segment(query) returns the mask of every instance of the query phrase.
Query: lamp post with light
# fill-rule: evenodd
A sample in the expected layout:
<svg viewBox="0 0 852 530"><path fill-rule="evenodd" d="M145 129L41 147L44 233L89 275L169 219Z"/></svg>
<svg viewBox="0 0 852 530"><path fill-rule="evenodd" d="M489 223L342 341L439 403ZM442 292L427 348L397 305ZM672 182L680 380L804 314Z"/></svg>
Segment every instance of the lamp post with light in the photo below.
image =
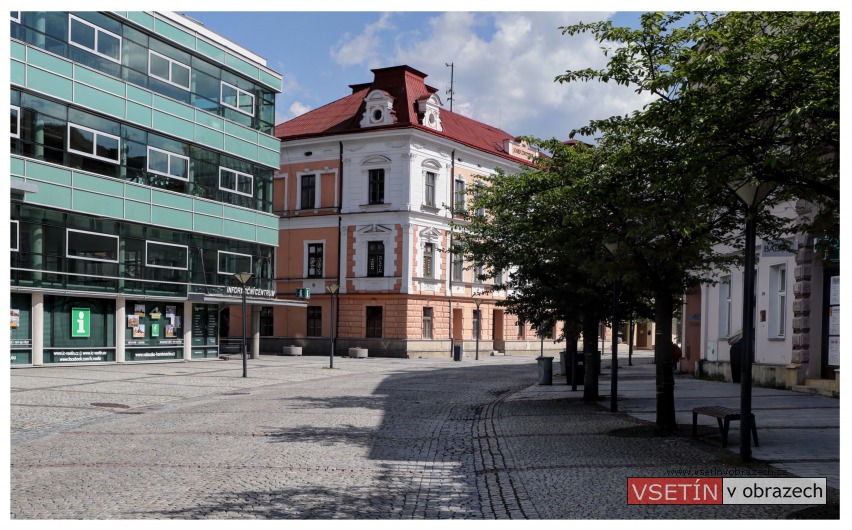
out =
<svg viewBox="0 0 852 530"><path fill-rule="evenodd" d="M754 279L756 235L756 221L759 203L774 189L775 184L756 182L750 179L738 179L727 184L746 206L745 256L744 263L742 333L743 349L740 403L741 415L740 424L741 432L740 455L743 462L752 461L751 448L751 438L753 427L752 404L752 364L754 356L754 313L755 309L754 290Z"/></svg>
<svg viewBox="0 0 852 530"><path fill-rule="evenodd" d="M250 281L254 274L247 272L240 272L233 275L235 279L241 284L242 314L242 351L243 373L243 378L247 377L247 370L246 333L246 284Z"/></svg>
<svg viewBox="0 0 852 530"><path fill-rule="evenodd" d="M329 369L333 368L333 363L335 347L335 296L339 291L340 286L336 284L326 286L326 292L330 294L331 298L331 334L330 364Z"/></svg>

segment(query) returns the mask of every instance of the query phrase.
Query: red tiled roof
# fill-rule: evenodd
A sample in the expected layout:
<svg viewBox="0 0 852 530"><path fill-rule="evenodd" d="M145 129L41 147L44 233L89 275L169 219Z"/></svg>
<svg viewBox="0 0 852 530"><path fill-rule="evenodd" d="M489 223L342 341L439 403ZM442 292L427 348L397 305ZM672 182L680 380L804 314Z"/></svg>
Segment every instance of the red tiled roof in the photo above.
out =
<svg viewBox="0 0 852 530"><path fill-rule="evenodd" d="M376 78L372 83L350 85L352 94L282 123L275 127L275 136L282 140L289 140L394 128L417 128L432 134L445 137L491 154L527 163L527 160L508 155L503 148L505 140L514 140L513 136L499 129L442 108L440 112L443 131L439 132L419 124L417 114L417 101L427 98L438 90L425 84L425 74L407 66L398 66L372 70ZM360 122L365 108L363 99L374 89L383 90L393 97L396 124L362 129Z"/></svg>

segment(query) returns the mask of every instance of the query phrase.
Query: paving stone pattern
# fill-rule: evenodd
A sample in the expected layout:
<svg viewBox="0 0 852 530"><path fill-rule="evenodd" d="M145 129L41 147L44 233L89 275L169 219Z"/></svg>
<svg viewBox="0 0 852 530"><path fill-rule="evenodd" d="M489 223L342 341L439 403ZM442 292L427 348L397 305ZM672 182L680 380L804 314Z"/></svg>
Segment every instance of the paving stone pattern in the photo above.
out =
<svg viewBox="0 0 852 530"><path fill-rule="evenodd" d="M336 359L333 371L321 357L266 357L249 361L249 378L241 378L241 363L233 361L14 369L11 376L11 519L512 519L779 518L791 513L790 506L627 506L626 478L633 476L665 476L673 466L697 469L737 466L730 452L688 438L641 435L648 423L579 400L581 392L538 386L535 359L528 357L487 357L480 361L364 359Z"/></svg>

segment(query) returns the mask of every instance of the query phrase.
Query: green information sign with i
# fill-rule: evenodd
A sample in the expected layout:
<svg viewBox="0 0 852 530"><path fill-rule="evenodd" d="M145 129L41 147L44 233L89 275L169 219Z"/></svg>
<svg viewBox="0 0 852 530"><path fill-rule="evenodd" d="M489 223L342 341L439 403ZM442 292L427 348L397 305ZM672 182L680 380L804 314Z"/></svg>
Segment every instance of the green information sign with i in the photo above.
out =
<svg viewBox="0 0 852 530"><path fill-rule="evenodd" d="M72 337L90 337L90 309L86 308L72 308L72 320L71 325L72 333Z"/></svg>

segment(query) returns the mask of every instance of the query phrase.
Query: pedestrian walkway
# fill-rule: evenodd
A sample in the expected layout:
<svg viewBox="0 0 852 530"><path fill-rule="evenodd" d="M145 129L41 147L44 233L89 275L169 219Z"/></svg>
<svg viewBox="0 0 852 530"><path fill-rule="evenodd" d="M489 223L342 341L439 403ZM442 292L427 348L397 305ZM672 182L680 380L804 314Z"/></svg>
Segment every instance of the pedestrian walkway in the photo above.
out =
<svg viewBox="0 0 852 530"><path fill-rule="evenodd" d="M752 387L752 407L758 432L759 447L752 446L752 458L801 477L825 477L829 486L839 489L840 469L840 399L800 393L789 390ZM656 421L655 370L652 352L643 352L633 358L634 366L628 366L625 353L619 351L618 412L651 422ZM675 404L678 426L691 429L693 407L718 406L740 409L740 385L716 381L697 379L690 374L680 374L675 377ZM707 427L699 436L708 443L721 445L721 437L716 420L707 416L698 416L698 425ZM610 359L603 358L598 394L610 396ZM731 422L727 449L738 456L740 451L739 421ZM565 383L565 376L554 375L554 382L557 387ZM554 363L554 373L559 371L558 365ZM600 402L609 407L609 399Z"/></svg>

